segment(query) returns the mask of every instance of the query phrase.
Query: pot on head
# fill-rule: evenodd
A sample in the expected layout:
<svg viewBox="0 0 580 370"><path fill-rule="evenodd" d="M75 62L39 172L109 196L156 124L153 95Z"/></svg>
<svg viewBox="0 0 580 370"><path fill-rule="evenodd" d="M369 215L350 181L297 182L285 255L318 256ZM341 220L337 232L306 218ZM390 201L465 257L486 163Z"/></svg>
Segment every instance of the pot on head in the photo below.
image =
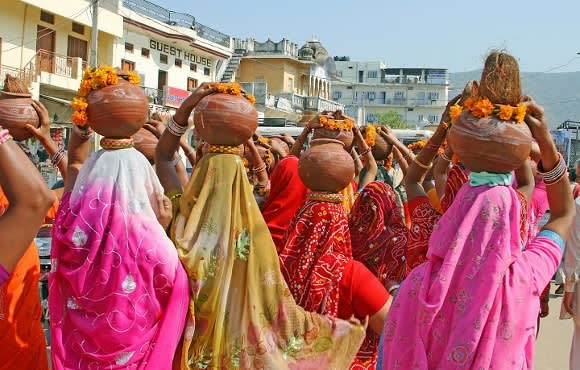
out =
<svg viewBox="0 0 580 370"><path fill-rule="evenodd" d="M344 149L344 144L340 141L332 139L313 139L309 149L301 155L299 162L299 175L305 185L310 189L314 191L329 192L338 192L348 186L354 177L355 170L353 158Z"/></svg>

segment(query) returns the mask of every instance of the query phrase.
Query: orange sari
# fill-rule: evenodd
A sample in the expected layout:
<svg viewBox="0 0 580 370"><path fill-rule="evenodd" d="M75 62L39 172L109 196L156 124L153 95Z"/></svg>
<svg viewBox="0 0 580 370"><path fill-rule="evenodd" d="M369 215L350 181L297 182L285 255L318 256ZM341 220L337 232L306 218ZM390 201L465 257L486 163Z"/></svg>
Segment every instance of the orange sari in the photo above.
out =
<svg viewBox="0 0 580 370"><path fill-rule="evenodd" d="M39 286L40 265L36 245L32 242L23 256L15 267L8 281L0 287L0 341L2 350L0 350L0 369L47 370L48 366L45 337L41 324L41 310L39 292ZM8 206L8 201L0 188L0 216ZM53 211L57 204L49 211Z"/></svg>

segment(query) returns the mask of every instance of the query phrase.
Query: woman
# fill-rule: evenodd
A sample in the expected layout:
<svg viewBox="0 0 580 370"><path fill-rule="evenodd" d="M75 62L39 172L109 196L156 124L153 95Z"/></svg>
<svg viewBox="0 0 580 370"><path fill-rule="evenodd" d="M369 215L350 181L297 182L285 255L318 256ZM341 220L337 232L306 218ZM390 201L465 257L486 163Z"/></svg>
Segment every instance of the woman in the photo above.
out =
<svg viewBox="0 0 580 370"><path fill-rule="evenodd" d="M191 179L184 191L180 187L170 160L190 114L200 99L216 91L212 85L202 84L178 109L169 125L174 129L167 130L161 138L156 153L157 169L164 186L174 201L176 213L171 230L171 234L190 279L192 294L179 365L183 369L207 368L306 369L347 367L363 339L364 328L359 325L306 312L296 305L281 274L276 250L252 192L241 157L241 150L236 147L208 146L209 152L198 162Z"/></svg>
<svg viewBox="0 0 580 370"><path fill-rule="evenodd" d="M366 186L359 195L349 216L349 226L352 244L352 258L364 264L381 283L385 287L391 287L390 292L394 291L406 276L407 270L405 260L405 256L409 232L400 214L396 201L395 194L390 186L382 182L376 181ZM379 335L368 329L366 337L351 369L374 369L376 365Z"/></svg>
<svg viewBox="0 0 580 370"><path fill-rule="evenodd" d="M12 139L8 131L0 127L0 186L8 201L0 203L0 233L2 237L0 241L0 341L2 348L0 352L0 369L47 369L46 344L40 321L41 310L38 293L39 263L36 247L31 243L44 219L46 213L55 200L54 196L48 189L39 173L20 148Z"/></svg>
<svg viewBox="0 0 580 370"><path fill-rule="evenodd" d="M270 178L271 188L268 198L263 207L262 212L264 219L267 224L277 250L280 251L283 247L285 242L284 237L290 224L294 215L304 203L306 199L307 189L298 175L298 159L294 156L287 156L281 160L275 168Z"/></svg>
<svg viewBox="0 0 580 370"><path fill-rule="evenodd" d="M557 153L541 108L531 100L525 103L528 111L526 122L540 147L543 168L559 172L547 188L552 217L541 233L526 246L526 250L521 250L520 201L509 180L509 175L470 175L471 183L460 190L450 208L442 217L431 236L427 261L410 273L398 294L397 303L390 312L384 329L379 363L383 369L391 369L396 365L401 369L426 368L508 368L512 369L533 368L533 353L537 315L539 310L539 295L557 268L561 253L562 236L567 236L574 213L573 207L568 200L571 194L562 159ZM420 154L415 160L422 165L427 164L427 156Z"/></svg>
<svg viewBox="0 0 580 370"><path fill-rule="evenodd" d="M184 325L188 295L188 280L174 248L164 230L171 218L170 201L163 198L163 190L148 160L133 148L131 139L109 139L101 141L102 149L88 157L90 131L75 129L69 141L68 175L65 181L65 191L53 230L52 249L53 270L49 276L49 305L51 320L51 351L54 369L126 368L145 369L170 369Z"/></svg>

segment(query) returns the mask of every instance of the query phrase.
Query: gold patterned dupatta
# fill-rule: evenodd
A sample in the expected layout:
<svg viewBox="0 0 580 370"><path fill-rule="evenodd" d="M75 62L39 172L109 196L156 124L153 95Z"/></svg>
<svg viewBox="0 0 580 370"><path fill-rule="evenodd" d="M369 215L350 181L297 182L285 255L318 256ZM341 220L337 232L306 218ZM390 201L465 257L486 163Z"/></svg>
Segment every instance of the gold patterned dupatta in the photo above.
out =
<svg viewBox="0 0 580 370"><path fill-rule="evenodd" d="M354 357L365 335L365 328L358 323L335 319L305 311L295 303L280 271L279 260L273 241L255 200L240 157L233 154L206 154L198 164L181 198L172 229L172 236L181 259L189 275L192 293L181 358L181 369L347 369Z"/></svg>

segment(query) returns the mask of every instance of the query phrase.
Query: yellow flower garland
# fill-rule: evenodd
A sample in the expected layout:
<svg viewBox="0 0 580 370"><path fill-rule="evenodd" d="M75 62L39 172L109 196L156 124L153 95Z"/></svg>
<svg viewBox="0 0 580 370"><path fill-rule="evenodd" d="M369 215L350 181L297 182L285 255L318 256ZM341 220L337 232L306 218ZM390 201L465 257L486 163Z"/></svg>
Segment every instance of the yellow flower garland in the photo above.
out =
<svg viewBox="0 0 580 370"><path fill-rule="evenodd" d="M377 131L377 127L373 125L367 125L365 129L365 142L371 147L373 147L376 143Z"/></svg>
<svg viewBox="0 0 580 370"><path fill-rule="evenodd" d="M232 82L234 83L216 83L214 86L218 93L227 94L235 96L242 96L247 99L250 103L255 104L256 100L254 96L243 91L241 87L238 83Z"/></svg>
<svg viewBox="0 0 580 370"><path fill-rule="evenodd" d="M88 106L87 97L90 92L96 90L103 88L107 86L116 85L119 81L119 77L116 69L110 66L102 66L98 68L90 68L85 69L76 97L73 98L71 104L73 111L71 119L74 125L83 126L87 124L88 120L87 110ZM140 82L140 77L134 70L126 73L127 80L132 84L138 85Z"/></svg>
<svg viewBox="0 0 580 370"><path fill-rule="evenodd" d="M319 115L319 123L325 128L330 130L351 131L354 126L354 121L346 116L344 119L339 120L328 117L324 115Z"/></svg>
<svg viewBox="0 0 580 370"><path fill-rule="evenodd" d="M450 107L449 113L452 121L452 124L466 109L474 116L478 118L488 117L494 115L504 121L514 121L519 124L523 123L527 110L524 104L521 103L516 106L496 104L494 105L488 98L477 98L471 97L466 100L462 106L456 104Z"/></svg>

